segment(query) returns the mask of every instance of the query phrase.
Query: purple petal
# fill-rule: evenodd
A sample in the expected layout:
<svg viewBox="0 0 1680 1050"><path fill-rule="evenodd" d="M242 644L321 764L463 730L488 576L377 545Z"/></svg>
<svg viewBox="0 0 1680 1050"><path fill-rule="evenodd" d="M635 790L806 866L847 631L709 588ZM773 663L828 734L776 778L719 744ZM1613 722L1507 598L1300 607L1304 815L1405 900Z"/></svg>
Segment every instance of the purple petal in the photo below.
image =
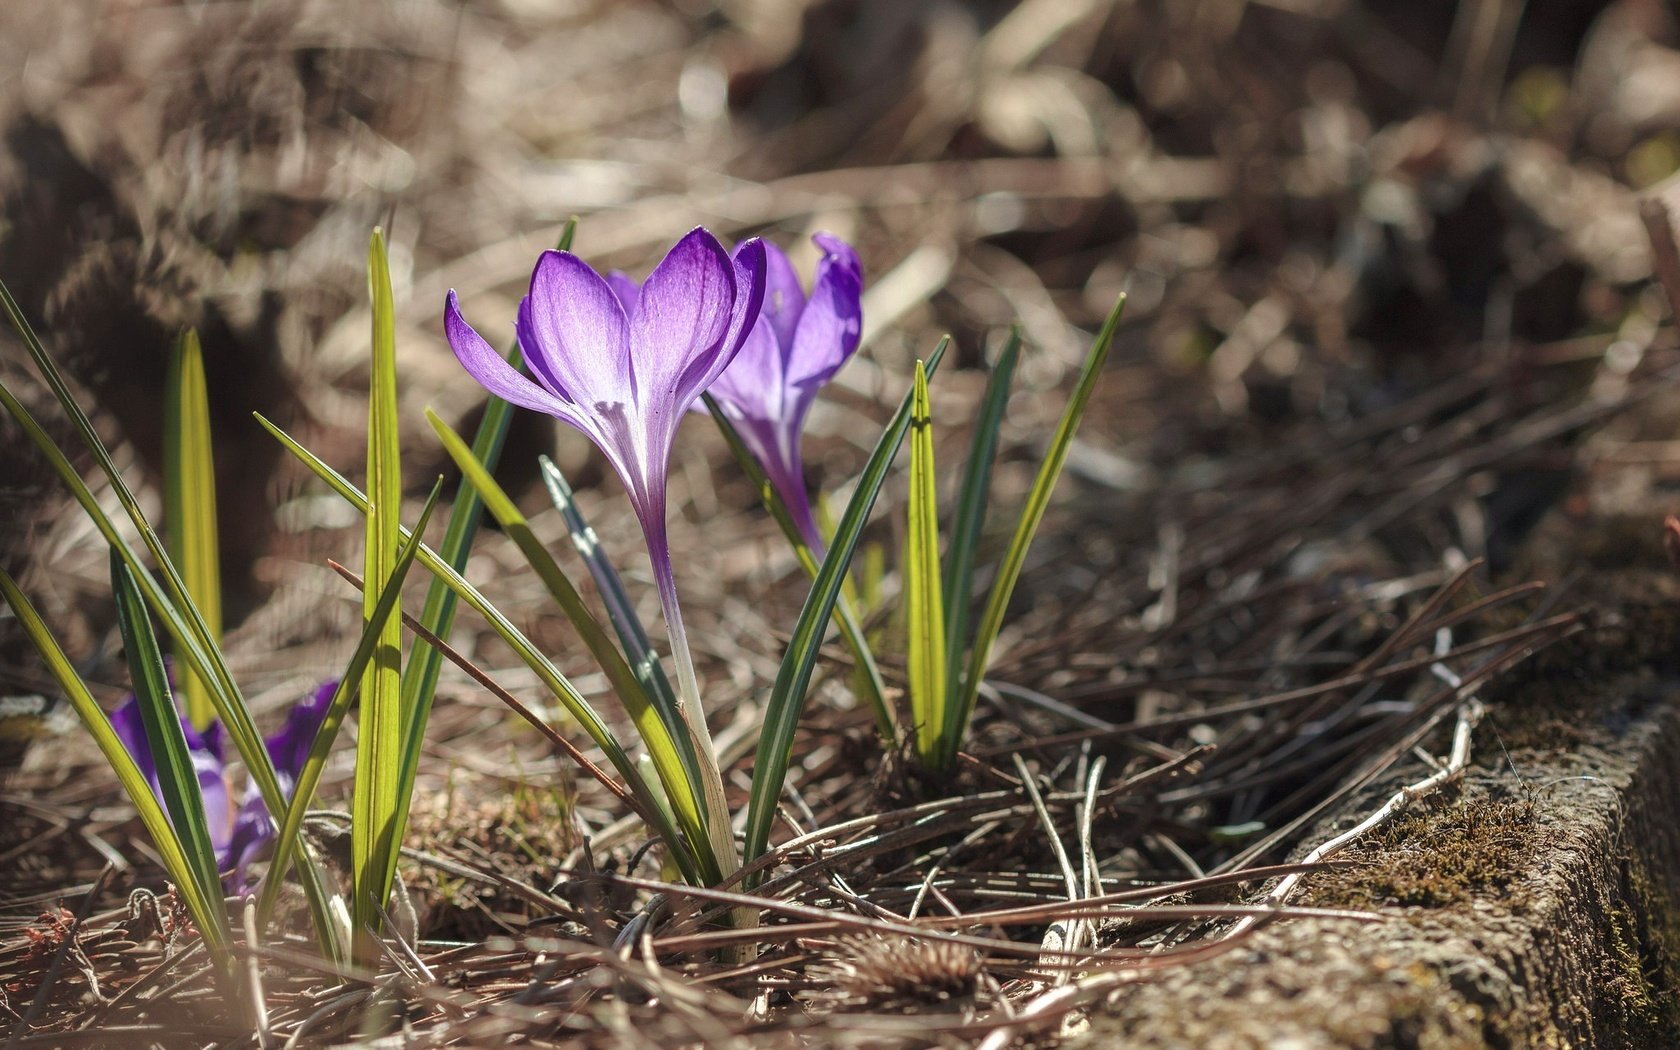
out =
<svg viewBox="0 0 1680 1050"><path fill-rule="evenodd" d="M131 694L109 715L112 728L128 754L151 786L155 795L160 793L156 764L153 758L149 741L146 735L137 697Z"/></svg>
<svg viewBox="0 0 1680 1050"><path fill-rule="evenodd" d="M335 678L322 683L309 695L292 706L280 730L264 739L283 793L290 800L315 738L325 717L338 683ZM235 892L242 892L246 885L246 867L258 858L275 836L275 827L259 790L251 782L236 812L224 800L225 830L217 844L219 865L223 871L233 871L228 886Z"/></svg>
<svg viewBox="0 0 1680 1050"><path fill-rule="evenodd" d="M778 344L784 348L791 347L797 325L806 305L806 297L797 273L785 253L772 242L764 242L766 258L766 285L760 325L767 321L772 328Z"/></svg>
<svg viewBox="0 0 1680 1050"><path fill-rule="evenodd" d="M197 776L208 832L220 867L232 833L234 821L234 811L222 762L205 749L193 749L190 753Z"/></svg>
<svg viewBox="0 0 1680 1050"><path fill-rule="evenodd" d="M219 856L228 841L233 816L226 783L224 764L221 754L221 726L214 722L204 734L198 731L181 715L180 724L199 787L211 841ZM113 729L139 770L144 775L153 794L160 804L164 802L158 771L137 698L131 695L109 716Z"/></svg>
<svg viewBox="0 0 1680 1050"><path fill-rule="evenodd" d="M786 391L783 352L770 323L762 316L748 333L736 355L708 389L733 418L774 421L782 418Z"/></svg>
<svg viewBox="0 0 1680 1050"><path fill-rule="evenodd" d="M520 345L531 368L558 395L586 410L600 404L627 403L633 399L626 314L610 284L571 252L544 251L533 270L529 296L520 308L517 326Z"/></svg>
<svg viewBox="0 0 1680 1050"><path fill-rule="evenodd" d="M789 420L773 417L737 420L738 431L777 492L806 543L820 557L825 546L816 523L805 481L803 460L800 445L800 426L805 412L801 411L789 427Z"/></svg>
<svg viewBox="0 0 1680 1050"><path fill-rule="evenodd" d="M606 280L619 301L627 319L635 317L640 293L640 285L632 278L622 271L614 270L608 274Z"/></svg>
<svg viewBox="0 0 1680 1050"><path fill-rule="evenodd" d="M734 268L727 253L711 234L698 227L678 242L652 272L642 286L631 337L638 402L644 415L673 414L686 408L722 366L713 370L730 330L737 293Z"/></svg>
<svg viewBox="0 0 1680 1050"><path fill-rule="evenodd" d="M235 816L225 849L218 849L218 865L221 871L229 873L223 881L232 893L241 894L250 886L247 869L252 861L256 860L275 835L273 824L259 794L253 789L248 791Z"/></svg>
<svg viewBox="0 0 1680 1050"><path fill-rule="evenodd" d="M831 235L819 234L814 239L826 252L815 273L809 302L800 319L787 355L787 380L790 384L811 390L829 380L857 348L861 331L861 309L862 275L857 256L850 246Z"/></svg>
<svg viewBox="0 0 1680 1050"><path fill-rule="evenodd" d="M302 769L325 717L338 684L338 679L329 679L317 687L311 695L300 701L291 708L281 729L276 733L266 738L265 743L284 790L289 796Z"/></svg>
<svg viewBox="0 0 1680 1050"><path fill-rule="evenodd" d="M456 293L452 290L447 294L445 312L445 332L452 349L465 370L491 393L515 405L563 418L571 416L572 406L558 396L519 373L465 321L460 312Z"/></svg>
<svg viewBox="0 0 1680 1050"><path fill-rule="evenodd" d="M848 243L836 235L823 231L813 234L812 241L825 253L821 264L840 266L848 272L861 284L863 277L861 261L855 249Z"/></svg>

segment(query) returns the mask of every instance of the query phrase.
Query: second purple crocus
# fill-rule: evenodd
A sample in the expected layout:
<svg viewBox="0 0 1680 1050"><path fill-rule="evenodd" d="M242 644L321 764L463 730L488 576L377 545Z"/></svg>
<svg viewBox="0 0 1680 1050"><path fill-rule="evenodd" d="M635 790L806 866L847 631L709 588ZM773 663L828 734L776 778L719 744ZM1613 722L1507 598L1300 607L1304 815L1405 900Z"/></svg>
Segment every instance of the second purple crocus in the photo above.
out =
<svg viewBox="0 0 1680 1050"><path fill-rule="evenodd" d="M820 390L857 349L861 330L862 269L853 247L829 233L817 233L812 240L822 251L807 297L787 256L772 244L766 244L767 274L764 307L740 352L709 389L765 471L809 548L820 558L825 545L816 524L804 477L801 438L804 422Z"/></svg>
<svg viewBox="0 0 1680 1050"><path fill-rule="evenodd" d="M181 726L198 779L203 806L218 870L224 873L225 886L234 894L248 890L247 867L275 837L274 823L255 785L249 784L239 805L233 804L225 768L225 746L221 723L213 723L201 733L182 715ZM327 681L291 708L280 731L264 739L283 792L289 799L337 685L337 679ZM162 791L137 699L131 696L111 714L112 727L161 803Z"/></svg>

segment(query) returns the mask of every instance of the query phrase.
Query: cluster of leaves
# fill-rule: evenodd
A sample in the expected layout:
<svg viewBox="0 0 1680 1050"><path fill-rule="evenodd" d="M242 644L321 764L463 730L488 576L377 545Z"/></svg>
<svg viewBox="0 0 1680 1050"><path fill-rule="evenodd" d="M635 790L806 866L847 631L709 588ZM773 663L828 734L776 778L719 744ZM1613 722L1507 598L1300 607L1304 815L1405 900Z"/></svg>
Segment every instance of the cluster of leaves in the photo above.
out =
<svg viewBox="0 0 1680 1050"><path fill-rule="evenodd" d="M140 547L105 513L69 460L11 391L0 385L0 401L58 473L110 546L113 592L153 770L141 767L16 582L0 572L0 589L129 795L226 981L237 982L223 881L188 734L220 721L274 824L273 857L255 903L259 919L269 916L287 873L295 871L310 903L322 952L334 960L374 967L429 716L458 603L464 602L488 622L604 754L617 777L584 763L632 806L663 841L672 865L690 883L713 886L764 853L820 647L833 622L857 658L859 690L874 712L886 747L908 741L929 771L947 771L957 758L1007 603L1116 330L1120 303L1100 332L1046 454L971 636L969 626L992 467L1020 339L1012 335L994 371L962 479L957 510L941 561L929 386L949 340L917 365L914 383L876 443L822 553L724 410L708 396L705 404L813 581L766 703L740 853L707 785L716 763L688 729L686 712L617 572L600 547L558 467L543 459L544 480L607 611L609 634L494 476L512 408L494 396L471 443L430 412L427 419L464 477L438 547L421 542L441 490L441 478L412 527L401 522L394 309L383 234L375 230L369 246L372 352L365 493L275 425L258 419L286 448L366 518L362 629L288 794L221 649L213 464L202 359L193 334L182 336L172 368L165 489L170 543L160 540L52 359L2 285L0 300L46 382L116 494ZM602 668L651 762L639 765L610 723L532 642L462 575L484 510L516 544ZM911 444L908 544L904 568L910 680L908 719L890 703L868 640L845 593L863 530L906 437ZM346 715L360 698L351 829L352 894L348 906L303 841L303 820ZM433 577L405 658L400 588L417 560ZM177 698L164 662L165 639L183 682ZM515 369L521 364L517 346L505 356Z"/></svg>

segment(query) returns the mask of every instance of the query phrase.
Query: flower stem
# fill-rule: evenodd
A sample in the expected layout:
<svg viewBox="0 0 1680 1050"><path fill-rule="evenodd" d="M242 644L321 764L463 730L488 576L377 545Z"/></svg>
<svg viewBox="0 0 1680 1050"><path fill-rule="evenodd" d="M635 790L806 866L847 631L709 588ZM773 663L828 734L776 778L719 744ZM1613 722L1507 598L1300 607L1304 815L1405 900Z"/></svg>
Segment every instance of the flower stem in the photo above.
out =
<svg viewBox="0 0 1680 1050"><path fill-rule="evenodd" d="M678 705L691 738L700 769L702 802L711 841L709 846L725 879L739 868L739 855L735 845L719 764L700 699L696 675L677 596L672 565L668 553L654 549L651 562L678 676Z"/></svg>

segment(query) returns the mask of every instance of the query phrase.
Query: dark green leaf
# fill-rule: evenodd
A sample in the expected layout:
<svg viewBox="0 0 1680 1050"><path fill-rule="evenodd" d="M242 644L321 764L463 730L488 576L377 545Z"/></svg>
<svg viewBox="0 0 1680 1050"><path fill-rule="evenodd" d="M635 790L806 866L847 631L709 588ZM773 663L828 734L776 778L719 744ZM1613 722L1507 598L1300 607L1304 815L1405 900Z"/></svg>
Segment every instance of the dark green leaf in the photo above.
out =
<svg viewBox="0 0 1680 1050"><path fill-rule="evenodd" d="M974 641L959 703L952 705L945 737L946 749L939 766L947 768L954 763L966 731L1007 605L1021 572L1031 542L1047 508L1076 431L1115 338L1125 303L1125 295L1121 295L1098 333L1041 464L1013 536L994 581Z"/></svg>

